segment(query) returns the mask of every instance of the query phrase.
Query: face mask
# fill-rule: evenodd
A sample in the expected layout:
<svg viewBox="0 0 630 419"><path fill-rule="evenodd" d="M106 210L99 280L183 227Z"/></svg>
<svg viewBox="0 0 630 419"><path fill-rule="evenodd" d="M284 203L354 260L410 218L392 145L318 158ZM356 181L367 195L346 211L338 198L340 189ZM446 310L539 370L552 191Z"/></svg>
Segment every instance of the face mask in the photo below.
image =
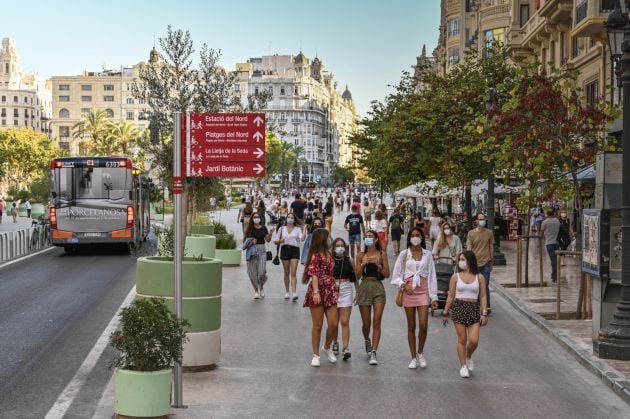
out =
<svg viewBox="0 0 630 419"><path fill-rule="evenodd" d="M292 218L287 218L287 224L291 225L294 224L294 219Z"/></svg>
<svg viewBox="0 0 630 419"><path fill-rule="evenodd" d="M458 266L461 271L466 270L468 267L467 262L465 260L461 260L458 262Z"/></svg>
<svg viewBox="0 0 630 419"><path fill-rule="evenodd" d="M364 241L365 245L369 247L374 245L374 239L369 237L366 237Z"/></svg>
<svg viewBox="0 0 630 419"><path fill-rule="evenodd" d="M561 218L566 218L567 216L567 214L566 213L562 213L560 214Z"/></svg>
<svg viewBox="0 0 630 419"><path fill-rule="evenodd" d="M419 237L412 237L410 238L410 242L413 246L417 246L421 244L422 239Z"/></svg>
<svg viewBox="0 0 630 419"><path fill-rule="evenodd" d="M451 235L451 230L449 229L445 229L444 232L445 235L447 236Z"/></svg>
<svg viewBox="0 0 630 419"><path fill-rule="evenodd" d="M253 222L256 224L259 224L261 220L260 218L253 218Z"/></svg>
<svg viewBox="0 0 630 419"><path fill-rule="evenodd" d="M335 248L335 252L337 255L341 255L345 253L345 247L340 246Z"/></svg>
<svg viewBox="0 0 630 419"><path fill-rule="evenodd" d="M486 220L480 220L479 222L479 226L481 227L485 227L486 225Z"/></svg>

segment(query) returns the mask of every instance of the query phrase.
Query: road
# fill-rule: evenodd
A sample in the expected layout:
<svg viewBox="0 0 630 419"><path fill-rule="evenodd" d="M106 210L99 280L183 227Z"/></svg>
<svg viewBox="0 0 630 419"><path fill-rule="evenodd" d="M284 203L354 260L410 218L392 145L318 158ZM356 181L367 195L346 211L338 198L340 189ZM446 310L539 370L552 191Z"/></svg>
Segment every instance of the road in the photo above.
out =
<svg viewBox="0 0 630 419"><path fill-rule="evenodd" d="M136 256L109 249L98 249L76 255L67 255L59 247L7 266L0 267L0 393L0 418L43 418L71 379L134 284ZM68 413L68 417L91 417L94 405L111 375L107 367L112 351L108 349L96 366Z"/></svg>

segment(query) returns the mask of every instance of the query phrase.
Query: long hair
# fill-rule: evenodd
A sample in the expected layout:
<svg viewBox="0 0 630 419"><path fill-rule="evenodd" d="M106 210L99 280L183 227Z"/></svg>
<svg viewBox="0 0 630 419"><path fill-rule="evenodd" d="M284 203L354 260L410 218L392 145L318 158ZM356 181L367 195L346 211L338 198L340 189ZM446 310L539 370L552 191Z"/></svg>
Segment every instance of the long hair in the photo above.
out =
<svg viewBox="0 0 630 419"><path fill-rule="evenodd" d="M366 236L367 238L367 233L372 233L373 236L375 241L374 244L375 249L380 252L382 251L382 247L380 241L378 237L378 233L374 230L369 230L366 232ZM363 251L367 251L367 246L365 246L365 250Z"/></svg>
<svg viewBox="0 0 630 419"><path fill-rule="evenodd" d="M324 228L316 228L312 233L312 237L310 246L308 251L308 255L303 274L302 283L307 284L309 280L308 272L312 259L312 258L315 253L326 254L329 252L328 234L328 230Z"/></svg>
<svg viewBox="0 0 630 419"><path fill-rule="evenodd" d="M441 225L439 233L435 243L435 246L439 249L444 249L448 244L446 235L444 233L444 229L447 228L451 229L451 226L447 223L446 222Z"/></svg>
<svg viewBox="0 0 630 419"><path fill-rule="evenodd" d="M252 219L247 225L247 227L244 233L244 238L249 238L254 228L253 216L252 215ZM261 226L262 224L262 217L261 219ZM257 212L255 215L259 215Z"/></svg>
<svg viewBox="0 0 630 419"><path fill-rule="evenodd" d="M253 207L251 202L249 200L247 203L246 201L245 207L243 211L244 214L252 214L253 212Z"/></svg>
<svg viewBox="0 0 630 419"><path fill-rule="evenodd" d="M381 220L385 217L384 216L383 212L379 209L375 211L375 219L380 221Z"/></svg>
<svg viewBox="0 0 630 419"><path fill-rule="evenodd" d="M426 242L424 233L422 229L418 227L412 227L409 231L407 235L407 247L408 249L412 247L411 242L411 233L415 231L419 232L420 233L421 241L421 247L426 250Z"/></svg>
<svg viewBox="0 0 630 419"><path fill-rule="evenodd" d="M338 242L340 242L343 244L344 250L344 255L342 256L347 257L348 255L348 246L344 239L340 237L338 237L334 239L332 243L332 247L333 253Z"/></svg>
<svg viewBox="0 0 630 419"><path fill-rule="evenodd" d="M475 255L471 250L467 250L462 253L462 254L465 258L467 262L468 266L468 270L474 275L475 275L479 274L479 270L476 256Z"/></svg>

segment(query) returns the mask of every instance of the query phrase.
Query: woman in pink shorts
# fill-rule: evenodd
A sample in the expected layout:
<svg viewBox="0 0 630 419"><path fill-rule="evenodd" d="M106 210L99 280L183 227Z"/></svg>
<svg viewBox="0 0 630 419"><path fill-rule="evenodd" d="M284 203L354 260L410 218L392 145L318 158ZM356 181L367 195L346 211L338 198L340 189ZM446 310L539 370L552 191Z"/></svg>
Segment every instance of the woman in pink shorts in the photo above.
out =
<svg viewBox="0 0 630 419"><path fill-rule="evenodd" d="M428 322L428 309L430 304L437 310L437 281L434 263L431 253L421 247L422 233L419 228L413 227L408 235L407 249L399 254L393 272L391 283L399 288L399 292L403 293L402 299L407 321L407 336L412 360L407 367L415 370L419 364L422 369L426 367L427 363L423 351L427 336ZM416 312L419 325L419 330L416 343Z"/></svg>

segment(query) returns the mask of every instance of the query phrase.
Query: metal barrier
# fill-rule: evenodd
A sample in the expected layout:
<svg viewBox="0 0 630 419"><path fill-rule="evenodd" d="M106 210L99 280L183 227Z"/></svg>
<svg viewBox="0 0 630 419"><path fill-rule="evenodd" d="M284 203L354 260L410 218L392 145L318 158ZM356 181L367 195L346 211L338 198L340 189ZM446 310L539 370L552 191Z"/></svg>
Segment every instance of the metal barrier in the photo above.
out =
<svg viewBox="0 0 630 419"><path fill-rule="evenodd" d="M520 289L523 285L522 276L523 278L523 251L524 251L522 242L528 239L536 239L537 241L539 265L539 286L544 287L543 270L543 265L542 236L534 235L529 236L517 236L517 254L516 277L516 287ZM525 276L525 287L529 287L529 276L527 270ZM529 246L526 250L529 251Z"/></svg>
<svg viewBox="0 0 630 419"><path fill-rule="evenodd" d="M579 319L588 319L592 317L591 290L591 281L590 276L582 272L581 275L576 312L576 317ZM579 256L581 261L582 256L582 252L557 250L556 253L557 262L556 309L556 320L560 320L560 312L561 290L560 282L562 266L562 263L564 256Z"/></svg>
<svg viewBox="0 0 630 419"><path fill-rule="evenodd" d="M27 254L32 251L39 250L50 246L50 244L46 242L43 228L37 228L29 227L29 228L5 232L0 233L0 262L5 262ZM32 241L35 234L37 239Z"/></svg>

